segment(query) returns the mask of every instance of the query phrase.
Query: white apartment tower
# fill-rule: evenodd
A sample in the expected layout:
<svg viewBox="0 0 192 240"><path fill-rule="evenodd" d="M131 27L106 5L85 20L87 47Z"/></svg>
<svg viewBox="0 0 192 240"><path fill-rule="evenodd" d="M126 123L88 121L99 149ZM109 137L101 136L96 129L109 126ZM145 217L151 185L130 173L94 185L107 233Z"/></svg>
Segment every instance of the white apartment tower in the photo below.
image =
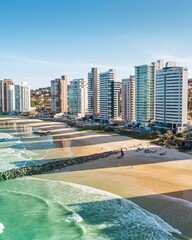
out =
<svg viewBox="0 0 192 240"><path fill-rule="evenodd" d="M113 100L114 90L113 92L115 77L115 71L114 69L110 69L106 72L100 73L100 118L103 120L109 120L114 117L113 108Z"/></svg>
<svg viewBox="0 0 192 240"><path fill-rule="evenodd" d="M91 72L88 73L88 114L94 116L98 116L100 111L99 104L100 106L99 89L100 91L99 84L99 77L98 70L97 68L93 68L92 67Z"/></svg>
<svg viewBox="0 0 192 240"><path fill-rule="evenodd" d="M15 109L15 90L14 85L8 85L7 92L7 108L8 112L13 112Z"/></svg>
<svg viewBox="0 0 192 240"><path fill-rule="evenodd" d="M21 82L21 110L22 112L26 112L30 111L31 107L31 102L30 87L27 83L28 82Z"/></svg>
<svg viewBox="0 0 192 240"><path fill-rule="evenodd" d="M113 118L116 119L120 118L121 114L121 82L114 82L113 93L112 91L113 101Z"/></svg>
<svg viewBox="0 0 192 240"><path fill-rule="evenodd" d="M175 62L167 62L163 69L157 71L156 76L156 120L161 123L166 124L171 124L173 130L177 131L179 127L183 127L187 122L187 105L188 99L187 101L188 83L188 69L184 67L178 67Z"/></svg>
<svg viewBox="0 0 192 240"><path fill-rule="evenodd" d="M122 120L124 120L126 122L130 122L134 120L135 120L135 77L136 76L132 75L130 77L126 79L122 79Z"/></svg>
<svg viewBox="0 0 192 240"><path fill-rule="evenodd" d="M155 88L156 78L156 70L158 70L162 68L163 64L163 60L159 60L156 62L154 62L149 65L145 65L135 66L135 104L136 120L139 121L143 121L147 122L151 119L155 119L155 94L156 86Z"/></svg>
<svg viewBox="0 0 192 240"><path fill-rule="evenodd" d="M88 112L88 87L87 80L83 79L85 78L82 78L78 79L74 79L70 82L69 89L69 112L72 114L80 114L83 116L87 114Z"/></svg>

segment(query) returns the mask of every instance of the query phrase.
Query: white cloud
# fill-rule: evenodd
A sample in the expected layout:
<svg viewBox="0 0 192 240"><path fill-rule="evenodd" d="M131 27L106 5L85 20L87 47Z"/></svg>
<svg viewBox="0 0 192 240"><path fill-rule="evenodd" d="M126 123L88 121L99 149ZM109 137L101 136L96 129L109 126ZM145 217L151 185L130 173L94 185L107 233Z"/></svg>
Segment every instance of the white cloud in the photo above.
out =
<svg viewBox="0 0 192 240"><path fill-rule="evenodd" d="M64 74L66 74L69 80L76 78L82 77L87 78L88 71L93 67L97 67L100 72L105 71L112 68L116 69L117 80L128 77L129 75L134 73L134 67L130 63L129 65L107 64L98 62L98 60L90 59L84 59L76 61L67 62L51 61L43 59L37 59L19 55L7 53L0 52L0 62L6 66L9 70L8 74L12 79L17 82L24 81L28 81L31 86L34 87L46 85L50 85L50 80L59 77ZM4 73L2 70L1 74L4 74L3 78L8 75L4 68Z"/></svg>

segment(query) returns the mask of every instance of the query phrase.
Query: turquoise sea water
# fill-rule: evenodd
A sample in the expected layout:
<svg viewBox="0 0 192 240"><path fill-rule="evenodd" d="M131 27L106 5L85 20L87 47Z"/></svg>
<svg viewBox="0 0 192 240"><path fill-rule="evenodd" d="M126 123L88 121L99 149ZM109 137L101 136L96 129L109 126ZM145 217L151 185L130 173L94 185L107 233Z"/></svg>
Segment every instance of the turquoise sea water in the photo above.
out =
<svg viewBox="0 0 192 240"><path fill-rule="evenodd" d="M107 239L118 240L162 240L177 239L178 230L174 229L157 216L151 214L129 201L112 194L84 186L55 181L49 181L30 178L24 178L0 183L0 239L5 240L76 240L80 239L85 240L103 240ZM42 137L42 145L38 140L38 144L45 147L44 151L36 151L37 147L36 143L28 143L25 139L35 138L32 134L33 128L25 126L25 124L15 124L4 121L0 122L0 171L5 171L12 168L17 168L22 166L40 164L45 161L48 154L47 144L52 148L55 147L50 135L50 142L43 145L44 140Z"/></svg>
<svg viewBox="0 0 192 240"><path fill-rule="evenodd" d="M35 142L36 138L39 140L37 137L32 134L34 128L25 126L25 124L24 123L20 124L13 123L12 121L2 121L1 119L0 124L0 172L5 171L9 169L22 167L24 166L41 164L43 159L46 160L46 155L48 150L42 151L37 151L36 145ZM32 138L33 136L33 142L29 143L28 139ZM43 149L43 144L42 147Z"/></svg>
<svg viewBox="0 0 192 240"><path fill-rule="evenodd" d="M0 236L1 240L24 240L28 239L41 240L45 239L50 240L58 240L62 239L71 240L81 239L90 240L96 239L100 240L111 239L118 240L125 239L129 240L136 239L167 240L175 239L171 233L179 233L174 229L158 217L147 212L131 202L120 198L117 196L95 189L79 185L54 181L48 181L29 178L14 180L1 183L0 192L0 220L2 232Z"/></svg>
<svg viewBox="0 0 192 240"><path fill-rule="evenodd" d="M41 137L41 136L33 134L34 131L47 131L52 129L54 122L37 122L37 120L28 120L27 123L24 118L21 122L17 122L13 120L0 120L0 171L5 171L9 169L16 168L33 165L38 165L47 162L51 160L58 160L55 158L67 158L70 156L66 154L70 151L65 149L70 149L71 144L75 144L68 140L64 141L57 136L49 135ZM70 153L73 157L73 152L71 149ZM60 127L60 125L56 125L56 128ZM55 150L57 154L53 154Z"/></svg>

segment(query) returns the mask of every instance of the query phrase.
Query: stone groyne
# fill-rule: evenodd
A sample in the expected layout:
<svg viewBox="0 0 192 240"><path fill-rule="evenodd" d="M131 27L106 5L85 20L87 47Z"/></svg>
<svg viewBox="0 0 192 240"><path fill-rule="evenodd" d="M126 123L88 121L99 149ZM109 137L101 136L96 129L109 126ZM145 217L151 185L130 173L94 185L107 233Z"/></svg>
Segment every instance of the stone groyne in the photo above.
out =
<svg viewBox="0 0 192 240"><path fill-rule="evenodd" d="M26 176L30 176L34 175L41 174L51 171L64 168L68 166L73 166L71 165L79 164L92 161L97 160L101 158L105 158L118 153L118 151L114 150L116 151L111 151L100 153L95 154L86 156L82 156L63 160L53 161L41 165L35 166L30 166L12 169L4 172L0 172L0 182L12 179L19 178Z"/></svg>

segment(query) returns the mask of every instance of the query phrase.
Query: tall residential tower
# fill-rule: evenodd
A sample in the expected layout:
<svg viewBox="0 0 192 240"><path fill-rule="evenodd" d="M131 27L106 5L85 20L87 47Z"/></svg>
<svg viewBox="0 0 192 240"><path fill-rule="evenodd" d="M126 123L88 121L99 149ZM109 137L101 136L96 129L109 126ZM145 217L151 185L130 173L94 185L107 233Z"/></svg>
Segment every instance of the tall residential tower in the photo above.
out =
<svg viewBox="0 0 192 240"><path fill-rule="evenodd" d="M83 116L85 116L88 112L88 88L87 81L83 78L79 79L72 79L74 80L70 81L69 90L69 112L72 114L80 114Z"/></svg>
<svg viewBox="0 0 192 240"><path fill-rule="evenodd" d="M31 101L30 86L26 83L28 82L21 82L21 90L20 88L21 94L21 103L20 101L21 107L21 112L26 112L30 111L31 107Z"/></svg>
<svg viewBox="0 0 192 240"><path fill-rule="evenodd" d="M126 122L130 122L134 120L135 120L135 77L136 76L132 75L130 77L126 79L122 79L122 120L124 120Z"/></svg>
<svg viewBox="0 0 192 240"><path fill-rule="evenodd" d="M63 75L63 77L62 75L60 80L60 78L53 80L51 80L51 108L52 112L57 113L61 113L68 112L68 91L67 80L67 76Z"/></svg>
<svg viewBox="0 0 192 240"><path fill-rule="evenodd" d="M103 120L109 120L114 117L114 99L114 91L115 71L114 69L110 69L106 72L100 73L100 118Z"/></svg>
<svg viewBox="0 0 192 240"><path fill-rule="evenodd" d="M98 116L100 111L100 100L99 95L100 91L99 84L99 77L98 70L97 68L93 68L92 67L91 72L88 73L88 113L89 115Z"/></svg>
<svg viewBox="0 0 192 240"><path fill-rule="evenodd" d="M8 91L9 85L13 85L13 81L10 79L4 79L1 83L1 88L2 92L1 92L2 108L2 112L7 112L9 111L8 96Z"/></svg>
<svg viewBox="0 0 192 240"><path fill-rule="evenodd" d="M113 100L113 118L115 119L119 119L121 116L121 82L116 82L114 81L112 92Z"/></svg>
<svg viewBox="0 0 192 240"><path fill-rule="evenodd" d="M176 66L176 63L172 62L167 62L163 69L157 71L156 76L156 120L161 123L166 124L168 123L172 125L173 130L177 131L179 127L182 127L187 124L187 106L188 78L188 68Z"/></svg>
<svg viewBox="0 0 192 240"><path fill-rule="evenodd" d="M14 85L8 85L7 94L7 112L11 112L10 113L14 111L15 111L15 89Z"/></svg>
<svg viewBox="0 0 192 240"><path fill-rule="evenodd" d="M135 66L135 98L136 116L136 120L139 121L143 121L147 122L151 119L155 119L155 94L156 86L155 88L156 78L156 70L161 69L163 65L163 60L159 60L156 62L154 62L149 65L145 65Z"/></svg>
<svg viewBox="0 0 192 240"><path fill-rule="evenodd" d="M19 85L14 85L15 89L15 111L20 112L21 110L21 86Z"/></svg>

